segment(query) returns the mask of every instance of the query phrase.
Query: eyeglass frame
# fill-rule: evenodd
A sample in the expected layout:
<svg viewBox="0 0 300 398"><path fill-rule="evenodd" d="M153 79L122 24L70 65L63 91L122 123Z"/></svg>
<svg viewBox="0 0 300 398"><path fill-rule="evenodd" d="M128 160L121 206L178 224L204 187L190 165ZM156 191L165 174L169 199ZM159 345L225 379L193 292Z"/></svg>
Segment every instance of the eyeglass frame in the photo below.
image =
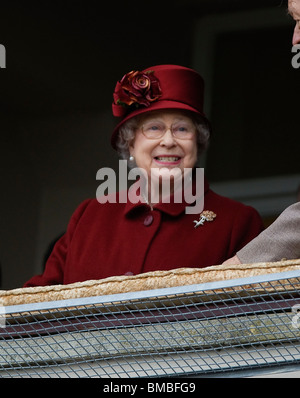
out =
<svg viewBox="0 0 300 398"><path fill-rule="evenodd" d="M164 131L161 135L154 137L150 137L145 134L144 128L144 124L141 126L139 128L144 136L148 139L153 140L160 139L168 132L166 131L170 131L173 137L173 138L183 140L192 140L195 135L197 130L193 122L194 131L190 133L192 133L188 138L178 137L174 134L173 127L178 122L174 122L170 127L164 125L165 127ZM160 124L159 122L158 124Z"/></svg>

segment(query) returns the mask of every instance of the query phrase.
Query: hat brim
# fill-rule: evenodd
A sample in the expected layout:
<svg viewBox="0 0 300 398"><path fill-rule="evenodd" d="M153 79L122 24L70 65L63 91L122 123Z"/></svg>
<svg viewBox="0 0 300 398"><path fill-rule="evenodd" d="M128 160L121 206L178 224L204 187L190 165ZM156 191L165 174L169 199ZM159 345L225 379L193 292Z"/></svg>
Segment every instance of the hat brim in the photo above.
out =
<svg viewBox="0 0 300 398"><path fill-rule="evenodd" d="M124 118L117 125L114 129L111 138L111 144L114 149L118 149L117 148L116 144L119 130L122 125L132 118L142 114L148 113L159 110L171 110L171 109L187 111L191 112L203 118L206 123L209 124L209 122L205 115L205 114L194 108L186 104L179 102L168 100L160 100L160 101L153 103L148 107L143 107L131 112Z"/></svg>

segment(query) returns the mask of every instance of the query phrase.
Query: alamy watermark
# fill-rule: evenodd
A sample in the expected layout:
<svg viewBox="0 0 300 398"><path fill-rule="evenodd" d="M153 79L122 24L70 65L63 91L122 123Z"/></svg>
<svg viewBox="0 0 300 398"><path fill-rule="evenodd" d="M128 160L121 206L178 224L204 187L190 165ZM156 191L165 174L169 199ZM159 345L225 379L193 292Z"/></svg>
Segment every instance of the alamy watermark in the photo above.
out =
<svg viewBox="0 0 300 398"><path fill-rule="evenodd" d="M4 45L0 44L0 68L6 68L6 49Z"/></svg>
<svg viewBox="0 0 300 398"><path fill-rule="evenodd" d="M293 68L296 69L300 68L300 44L299 44L292 46L292 53L296 53L295 54L292 58L291 63Z"/></svg>
<svg viewBox="0 0 300 398"><path fill-rule="evenodd" d="M291 52L296 55L293 55L291 62L293 68L296 69L300 68L300 44L299 44L292 46ZM6 49L4 45L0 44L0 68L6 68Z"/></svg>
<svg viewBox="0 0 300 398"><path fill-rule="evenodd" d="M0 299L0 328L5 328L6 326L6 313L5 308L2 304Z"/></svg>
<svg viewBox="0 0 300 398"><path fill-rule="evenodd" d="M300 327L300 304L297 304L292 307L292 313L294 314L292 318L292 327L296 329L299 329Z"/></svg>
<svg viewBox="0 0 300 398"><path fill-rule="evenodd" d="M99 169L96 175L96 180L104 181L98 187L96 191L96 197L99 203L125 203L128 201L132 203L145 202L149 199L152 205L159 202L166 203L170 203L170 198L172 195L174 203L182 203L184 202L192 206L186 206L185 211L186 214L198 214L202 212L204 207L204 168L198 168L194 170L190 168L181 169L176 167L170 169L166 167L158 168L152 168L149 177L146 170L137 167L129 170L128 169L126 160L119 160L118 183L117 182L117 176L115 170L107 167ZM195 173L195 184L192 183L192 173ZM150 185L150 199L147 193ZM133 181L132 185L128 188L128 183ZM119 186L119 193L117 196L117 185Z"/></svg>

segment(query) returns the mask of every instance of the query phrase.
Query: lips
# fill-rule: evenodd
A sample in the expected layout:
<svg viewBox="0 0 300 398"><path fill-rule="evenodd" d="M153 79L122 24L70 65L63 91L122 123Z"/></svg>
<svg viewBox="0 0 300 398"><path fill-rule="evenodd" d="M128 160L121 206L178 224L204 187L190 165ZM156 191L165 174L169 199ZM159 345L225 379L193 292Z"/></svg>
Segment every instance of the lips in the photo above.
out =
<svg viewBox="0 0 300 398"><path fill-rule="evenodd" d="M179 164L181 160L181 158L180 156L172 155L162 155L154 157L155 161L160 164L167 164L171 165L175 164Z"/></svg>
<svg viewBox="0 0 300 398"><path fill-rule="evenodd" d="M177 161L181 158L180 157L174 156L161 156L154 158L160 161Z"/></svg>

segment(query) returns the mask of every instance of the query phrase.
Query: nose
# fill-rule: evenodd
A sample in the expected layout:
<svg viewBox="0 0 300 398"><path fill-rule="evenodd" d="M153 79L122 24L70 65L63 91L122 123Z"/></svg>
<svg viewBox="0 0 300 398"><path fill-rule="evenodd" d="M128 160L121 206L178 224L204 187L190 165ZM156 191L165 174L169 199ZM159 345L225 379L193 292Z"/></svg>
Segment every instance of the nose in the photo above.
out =
<svg viewBox="0 0 300 398"><path fill-rule="evenodd" d="M175 140L171 131L171 129L168 129L165 133L161 139L160 144L168 147L172 147L172 146L176 145L176 140Z"/></svg>
<svg viewBox="0 0 300 398"><path fill-rule="evenodd" d="M297 21L295 26L293 35L292 42L293 45L300 44L300 22L298 21Z"/></svg>

